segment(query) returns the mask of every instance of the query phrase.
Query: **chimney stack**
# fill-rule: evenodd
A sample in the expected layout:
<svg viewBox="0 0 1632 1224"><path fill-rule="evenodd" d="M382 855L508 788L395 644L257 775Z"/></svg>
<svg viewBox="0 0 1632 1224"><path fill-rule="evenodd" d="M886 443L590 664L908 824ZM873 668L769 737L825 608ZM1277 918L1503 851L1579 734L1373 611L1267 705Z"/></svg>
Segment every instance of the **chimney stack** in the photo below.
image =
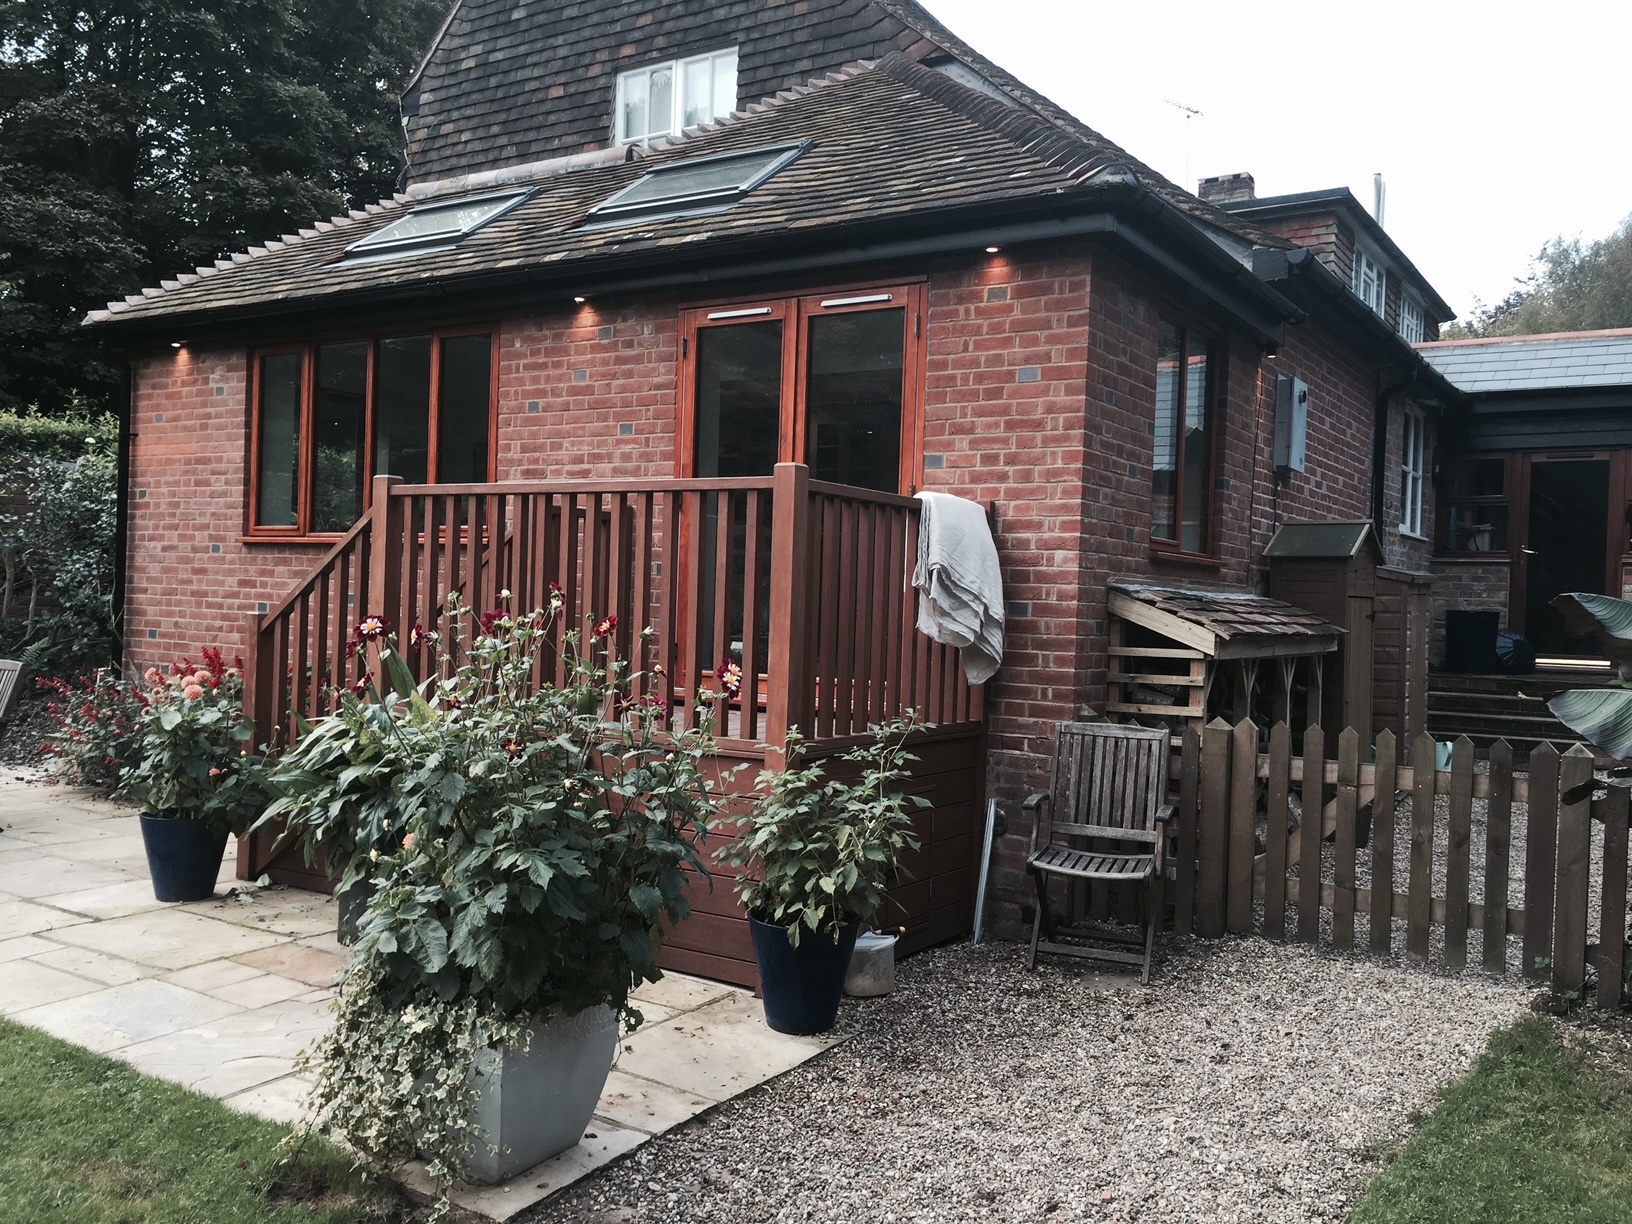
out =
<svg viewBox="0 0 1632 1224"><path fill-rule="evenodd" d="M1198 185L1198 195L1205 201L1220 205L1250 201L1255 199L1255 184L1253 176L1245 171L1232 174L1215 176L1201 179Z"/></svg>

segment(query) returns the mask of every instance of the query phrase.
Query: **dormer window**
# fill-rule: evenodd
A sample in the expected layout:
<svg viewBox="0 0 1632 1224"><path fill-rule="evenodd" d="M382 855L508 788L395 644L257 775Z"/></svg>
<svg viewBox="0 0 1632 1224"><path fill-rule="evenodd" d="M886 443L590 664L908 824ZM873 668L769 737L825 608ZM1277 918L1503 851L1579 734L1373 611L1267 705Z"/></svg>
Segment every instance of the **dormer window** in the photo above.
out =
<svg viewBox="0 0 1632 1224"><path fill-rule="evenodd" d="M1381 265L1371 254L1356 246L1354 258L1353 290L1378 317L1385 317L1386 287L1386 275Z"/></svg>
<svg viewBox="0 0 1632 1224"><path fill-rule="evenodd" d="M619 143L638 142L679 131L729 114L736 108L738 52L733 48L684 59L654 64L618 75L615 128Z"/></svg>

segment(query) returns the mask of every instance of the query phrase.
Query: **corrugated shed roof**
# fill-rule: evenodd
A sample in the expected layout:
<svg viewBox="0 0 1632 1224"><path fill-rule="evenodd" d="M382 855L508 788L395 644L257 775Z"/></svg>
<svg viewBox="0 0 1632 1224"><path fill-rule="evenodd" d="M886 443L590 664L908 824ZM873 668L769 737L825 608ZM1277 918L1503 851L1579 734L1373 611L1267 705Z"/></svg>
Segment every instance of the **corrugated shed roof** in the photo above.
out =
<svg viewBox="0 0 1632 1224"><path fill-rule="evenodd" d="M1380 559L1383 554L1370 521L1334 522L1303 522L1282 524L1264 551L1265 558L1303 559L1352 558L1364 547L1369 546Z"/></svg>
<svg viewBox="0 0 1632 1224"><path fill-rule="evenodd" d="M1632 328L1605 331L1456 341L1430 342L1416 347L1423 357L1459 389L1470 394L1588 388L1605 389L1632 386Z"/></svg>

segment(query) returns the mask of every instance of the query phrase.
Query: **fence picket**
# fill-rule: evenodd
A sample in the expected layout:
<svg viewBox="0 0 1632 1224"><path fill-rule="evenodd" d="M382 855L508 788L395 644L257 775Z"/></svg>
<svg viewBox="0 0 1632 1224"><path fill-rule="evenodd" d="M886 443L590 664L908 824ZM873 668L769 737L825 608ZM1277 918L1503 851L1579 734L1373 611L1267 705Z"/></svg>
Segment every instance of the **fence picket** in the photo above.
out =
<svg viewBox="0 0 1632 1224"><path fill-rule="evenodd" d="M1305 731L1301 821L1298 906L1299 911L1298 938L1300 942L1317 943L1320 929L1321 851L1323 813L1324 741L1322 729L1317 723Z"/></svg>
<svg viewBox="0 0 1632 1224"><path fill-rule="evenodd" d="M1338 775L1334 848L1333 946L1336 951L1352 951L1354 944L1356 828L1358 797L1358 771L1359 735L1351 726L1339 735Z"/></svg>
<svg viewBox="0 0 1632 1224"><path fill-rule="evenodd" d="M1234 727L1231 769L1228 869L1228 928L1235 933L1251 933L1253 925L1256 795L1257 728L1249 719L1243 719Z"/></svg>
<svg viewBox="0 0 1632 1224"><path fill-rule="evenodd" d="M1279 942L1285 940L1285 930L1291 742L1290 728L1285 721L1276 723L1271 733L1267 793L1265 876L1265 935Z"/></svg>
<svg viewBox="0 0 1632 1224"><path fill-rule="evenodd" d="M1391 953L1394 875L1395 818L1395 788L1390 780L1395 777L1397 754L1396 738L1391 731L1385 730L1376 739L1376 792L1374 797L1371 836L1369 943L1373 954L1387 956Z"/></svg>
<svg viewBox="0 0 1632 1224"><path fill-rule="evenodd" d="M1175 867L1176 884L1175 901L1175 932L1183 937L1191 934L1194 926L1199 809L1199 783L1201 760L1201 736L1193 726L1186 726L1181 745L1181 767L1178 812L1178 858Z"/></svg>
<svg viewBox="0 0 1632 1224"><path fill-rule="evenodd" d="M1489 773L1491 792L1487 804L1487 840L1484 875L1483 967L1490 972L1504 972L1506 967L1507 923L1509 892L1512 774L1512 749L1505 740L1497 740L1489 749Z"/></svg>
<svg viewBox="0 0 1632 1224"><path fill-rule="evenodd" d="M1527 808L1525 914L1522 969L1525 976L1538 981L1546 981L1551 967L1557 824L1557 802L1560 767L1559 755L1550 743L1542 743L1531 752L1529 764L1529 802Z"/></svg>
<svg viewBox="0 0 1632 1224"><path fill-rule="evenodd" d="M1597 1001L1600 1007L1612 1009L1621 1006L1627 911L1629 798L1632 794L1626 785L1610 784L1605 806Z"/></svg>
<svg viewBox="0 0 1632 1224"><path fill-rule="evenodd" d="M1445 956L1447 964L1454 969L1465 968L1467 961L1467 934L1469 910L1469 882L1474 744L1465 734L1456 740L1453 749L1449 805L1446 888Z"/></svg>
<svg viewBox="0 0 1632 1224"><path fill-rule="evenodd" d="M1201 816L1198 830L1196 904L1196 930L1203 937L1216 938L1224 933L1230 767L1232 730L1225 720L1216 719L1205 728L1202 745Z"/></svg>
<svg viewBox="0 0 1632 1224"><path fill-rule="evenodd" d="M1559 786L1561 797L1558 818L1557 867L1552 974L1553 990L1567 995L1579 991L1584 984L1590 854L1590 792L1593 773L1591 752L1577 743L1562 757ZM1581 797L1565 802L1578 793Z"/></svg>
<svg viewBox="0 0 1632 1224"><path fill-rule="evenodd" d="M1425 731L1414 743L1412 753L1414 780L1408 897L1408 921L1407 954L1410 959L1421 962L1427 959L1429 948L1429 927L1432 910L1432 871L1434 828L1434 800L1436 789L1434 740Z"/></svg>

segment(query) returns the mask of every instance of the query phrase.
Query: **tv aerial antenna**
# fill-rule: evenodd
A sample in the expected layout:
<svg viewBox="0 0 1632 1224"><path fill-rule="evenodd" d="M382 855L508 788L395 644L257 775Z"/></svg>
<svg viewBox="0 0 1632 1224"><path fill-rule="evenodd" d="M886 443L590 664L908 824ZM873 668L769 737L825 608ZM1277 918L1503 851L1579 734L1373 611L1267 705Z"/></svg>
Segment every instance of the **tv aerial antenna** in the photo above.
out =
<svg viewBox="0 0 1632 1224"><path fill-rule="evenodd" d="M1198 109L1171 99L1164 99L1166 104L1184 113L1185 129L1185 171L1184 182L1185 190L1191 190L1190 165L1190 140L1191 122L1194 118L1203 117L1203 112Z"/></svg>

